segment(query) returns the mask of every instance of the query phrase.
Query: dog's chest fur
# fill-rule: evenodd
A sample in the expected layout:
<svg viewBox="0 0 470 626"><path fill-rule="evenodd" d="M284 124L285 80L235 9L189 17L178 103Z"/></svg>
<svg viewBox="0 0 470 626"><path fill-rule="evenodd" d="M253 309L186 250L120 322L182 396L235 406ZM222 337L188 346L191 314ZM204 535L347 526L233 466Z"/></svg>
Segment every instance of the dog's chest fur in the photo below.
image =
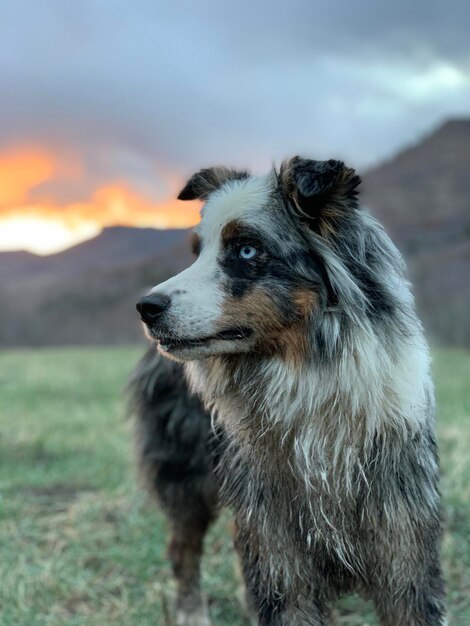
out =
<svg viewBox="0 0 470 626"><path fill-rule="evenodd" d="M251 539L256 535L257 549L261 554L265 577L279 589L291 585L292 578L298 579L297 588L309 584L317 577L335 577L335 588L352 588L357 581L367 576L366 557L374 544L378 553L387 550L387 527L396 527L403 523L403 498L399 488L400 480L390 481L390 475L415 476L420 515L434 514L438 497L435 487L437 466L430 455L427 431L413 434L412 425L408 425L408 445L395 433L393 423L383 415L380 433L372 428L364 411L373 411L373 407L337 393L334 399L321 398L321 390L327 387L312 370L298 380L281 365L265 364L245 358L237 360L213 359L190 364L187 369L192 384L214 410L215 421L228 432L228 442L222 455L220 470L226 499L235 512L239 525L248 529ZM414 406L415 414L421 410L428 413L432 408L420 397L423 407ZM383 397L377 394L382 413L387 410Z"/></svg>

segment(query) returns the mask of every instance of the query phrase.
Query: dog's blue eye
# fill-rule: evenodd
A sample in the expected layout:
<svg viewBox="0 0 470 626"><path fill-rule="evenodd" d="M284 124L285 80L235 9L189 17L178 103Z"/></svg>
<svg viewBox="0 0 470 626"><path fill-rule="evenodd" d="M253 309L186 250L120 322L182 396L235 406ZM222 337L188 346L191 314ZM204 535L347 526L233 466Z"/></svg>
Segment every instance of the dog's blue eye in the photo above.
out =
<svg viewBox="0 0 470 626"><path fill-rule="evenodd" d="M258 253L257 249L253 246L249 245L245 245L240 248L239 255L239 257L245 260L248 260L254 258Z"/></svg>

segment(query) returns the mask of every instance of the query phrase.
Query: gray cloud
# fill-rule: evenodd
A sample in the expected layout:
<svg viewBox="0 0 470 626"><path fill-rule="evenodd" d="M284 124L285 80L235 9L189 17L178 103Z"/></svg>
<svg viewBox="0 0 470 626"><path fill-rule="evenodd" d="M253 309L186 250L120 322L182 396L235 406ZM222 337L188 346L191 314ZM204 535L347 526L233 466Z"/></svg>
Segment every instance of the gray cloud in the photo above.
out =
<svg viewBox="0 0 470 626"><path fill-rule="evenodd" d="M384 3L368 0L323 4L310 1L210 2L156 1L86 0L74 4L57 0L8 0L0 5L0 106L2 114L0 149L14 143L39 143L63 153L74 152L83 160L87 174L84 181L73 186L58 182L57 188L63 196L86 194L96 183L126 177L149 196L162 197L172 189L165 168L183 174L208 163L223 162L259 169L299 151L321 157L340 156L364 167L386 156L448 116L470 114L470 49L468 45L469 20L467 2L456 0L441 4L423 1Z"/></svg>

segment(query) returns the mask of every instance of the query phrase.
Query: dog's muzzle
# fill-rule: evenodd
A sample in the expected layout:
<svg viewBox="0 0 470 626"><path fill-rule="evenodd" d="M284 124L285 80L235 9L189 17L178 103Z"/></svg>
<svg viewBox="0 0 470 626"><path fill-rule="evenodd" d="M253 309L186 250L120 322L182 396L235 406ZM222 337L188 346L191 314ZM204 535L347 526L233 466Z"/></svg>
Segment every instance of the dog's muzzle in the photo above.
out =
<svg viewBox="0 0 470 626"><path fill-rule="evenodd" d="M146 325L151 326L158 322L161 317L170 306L171 304L171 297L161 294L155 293L144 297L136 304L136 308L140 315L142 320Z"/></svg>

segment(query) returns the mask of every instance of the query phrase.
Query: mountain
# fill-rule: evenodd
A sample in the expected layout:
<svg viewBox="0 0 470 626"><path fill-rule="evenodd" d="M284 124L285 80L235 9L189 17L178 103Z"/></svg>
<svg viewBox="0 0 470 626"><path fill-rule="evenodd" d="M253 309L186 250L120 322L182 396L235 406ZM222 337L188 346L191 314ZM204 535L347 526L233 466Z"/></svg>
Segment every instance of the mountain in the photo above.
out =
<svg viewBox="0 0 470 626"><path fill-rule="evenodd" d="M453 120L447 122L416 144L402 151L391 160L368 172L363 177L362 199L388 228L393 238L397 240L405 253L414 253L430 245L442 247L468 238L470 231L470 120Z"/></svg>
<svg viewBox="0 0 470 626"><path fill-rule="evenodd" d="M191 263L188 230L161 230L117 227L106 229L97 237L59 253L44 257L22 252L0 254L0 346L28 346L82 344L108 344L137 341L143 337L134 305L142 294L152 286L178 272Z"/></svg>
<svg viewBox="0 0 470 626"><path fill-rule="evenodd" d="M98 237L48 257L40 257L24 252L0 252L0 346L31 346L97 343L104 344L136 341L143 336L133 304L147 289L189 265L191 258L188 230L162 230L116 227L105 229ZM470 120L454 120L446 123L387 162L363 174L362 201L382 222L407 259L410 277L414 285L419 311L428 334L435 341L460 346L470 346L470 317L468 313L470 296Z"/></svg>
<svg viewBox="0 0 470 626"><path fill-rule="evenodd" d="M428 334L436 341L461 346L470 346L470 319L468 312L470 295L470 119L449 120L420 141L397 154L393 159L366 173L363 178L362 201L382 222L407 259L410 277L414 286L418 307Z"/></svg>
<svg viewBox="0 0 470 626"><path fill-rule="evenodd" d="M123 262L128 263L133 263L146 260L162 253L173 246L186 240L188 236L188 231L179 229L167 230L160 230L148 228L113 227L106 228L96 237L59 253L45 257L46 265L60 267L62 272L75 272L96 267L111 268Z"/></svg>
<svg viewBox="0 0 470 626"><path fill-rule="evenodd" d="M164 251L187 241L190 231L180 229L166 230L159 230L150 228L110 227L103 230L98 236L60 252L46 256L40 256L21 251L0 253L0 280L10 282L46 275L50 276L63 277L72 274L77 274L93 268L110 269L131 263L143 262L154 257L163 255Z"/></svg>
<svg viewBox="0 0 470 626"><path fill-rule="evenodd" d="M13 280L29 273L37 271L41 262L41 257L25 251L14 251L10 252L4 252L0 253L0 284L1 284L8 280Z"/></svg>

